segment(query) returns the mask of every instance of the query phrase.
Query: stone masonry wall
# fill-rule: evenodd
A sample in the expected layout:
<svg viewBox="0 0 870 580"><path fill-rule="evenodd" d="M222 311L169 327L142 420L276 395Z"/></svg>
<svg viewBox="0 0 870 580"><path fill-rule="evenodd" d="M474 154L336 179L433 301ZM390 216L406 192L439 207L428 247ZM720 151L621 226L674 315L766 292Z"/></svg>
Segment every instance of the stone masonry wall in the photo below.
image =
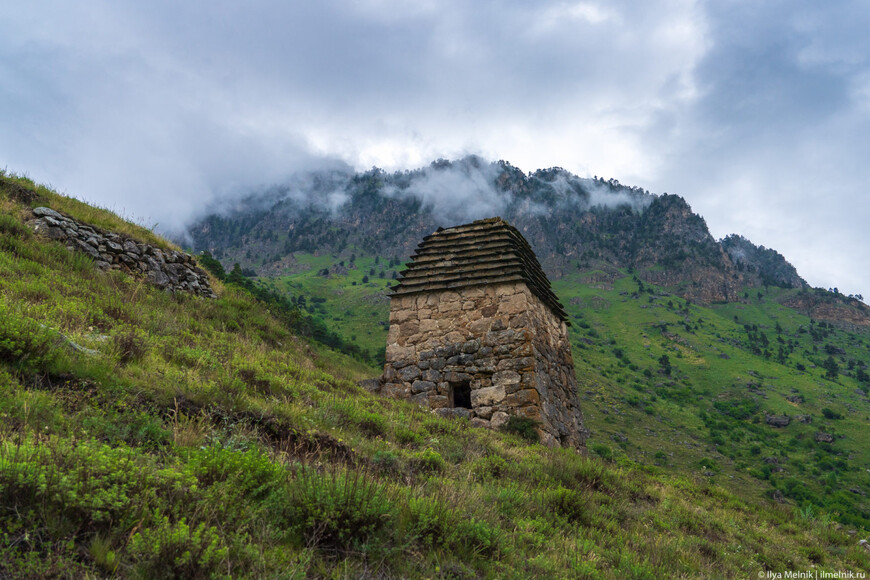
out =
<svg viewBox="0 0 870 580"><path fill-rule="evenodd" d="M439 416L467 416L473 425L497 428L505 424L511 414L539 421L539 434L544 444L579 447L584 445L585 431L577 400L576 385L566 326L521 282L392 297L385 367L379 392L389 396L408 399L431 406ZM470 386L471 409L452 407L451 390L464 383Z"/></svg>
<svg viewBox="0 0 870 580"><path fill-rule="evenodd" d="M93 258L97 266L103 270L118 269L136 275L143 275L155 286L171 291L183 291L211 298L217 297L212 289L207 274L197 266L193 257L188 254L171 250L164 250L115 233L105 231L97 227L82 223L49 208L39 207L32 209L35 219L28 222L36 233L66 244L67 248L83 252Z"/></svg>

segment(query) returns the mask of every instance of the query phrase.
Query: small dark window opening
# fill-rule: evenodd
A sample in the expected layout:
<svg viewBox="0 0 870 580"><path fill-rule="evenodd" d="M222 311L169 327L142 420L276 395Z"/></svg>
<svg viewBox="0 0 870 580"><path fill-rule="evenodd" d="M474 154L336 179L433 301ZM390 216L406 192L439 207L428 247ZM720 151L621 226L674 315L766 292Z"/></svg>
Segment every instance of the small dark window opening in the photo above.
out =
<svg viewBox="0 0 870 580"><path fill-rule="evenodd" d="M472 408L470 395L471 391L469 382L464 382L460 383L451 384L451 392L452 406L456 408L463 408L470 409Z"/></svg>

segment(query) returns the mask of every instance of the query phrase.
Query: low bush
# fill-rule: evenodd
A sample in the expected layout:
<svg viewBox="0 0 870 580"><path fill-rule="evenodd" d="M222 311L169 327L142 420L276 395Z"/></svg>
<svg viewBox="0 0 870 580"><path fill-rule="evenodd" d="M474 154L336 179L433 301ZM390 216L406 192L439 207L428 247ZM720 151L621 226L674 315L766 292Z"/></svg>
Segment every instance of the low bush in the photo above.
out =
<svg viewBox="0 0 870 580"><path fill-rule="evenodd" d="M474 461L472 468L473 472L478 479L485 480L491 478L500 478L505 474L508 468L508 463L502 457L495 455L489 455L485 457Z"/></svg>
<svg viewBox="0 0 870 580"><path fill-rule="evenodd" d="M396 440L400 445L411 446L419 445L423 443L423 437L418 433L404 426L397 426L394 430Z"/></svg>
<svg viewBox="0 0 870 580"><path fill-rule="evenodd" d="M52 347L60 340L60 336L55 332L33 320L20 314L0 299L0 308L4 313L0 318L0 362L10 363L17 366L35 369L46 369L56 360L58 352Z"/></svg>
<svg viewBox="0 0 870 580"><path fill-rule="evenodd" d="M184 518L174 523L170 523L169 518L165 516L149 527L134 534L130 540L128 552L133 562L136 575L143 578L177 578L182 579L212 578L227 570L229 549L222 543L221 535L214 526L207 527L203 522L192 528Z"/></svg>
<svg viewBox="0 0 870 580"><path fill-rule="evenodd" d="M570 523L574 524L579 523L583 524L588 523L589 519L587 509L588 501L581 492L559 486L555 488L541 490L541 500L546 513L554 514Z"/></svg>
<svg viewBox="0 0 870 580"><path fill-rule="evenodd" d="M342 552L363 548L366 543L386 527L393 518L396 511L394 497L386 486L363 472L351 470L343 471L320 472L312 467L300 467L295 477L286 490L286 494L274 494L278 499L273 514L279 525L288 528L302 545L315 546L322 550Z"/></svg>
<svg viewBox="0 0 870 580"><path fill-rule="evenodd" d="M505 425L501 428L504 432L516 435L527 441L534 443L539 443L539 435L537 431L539 423L533 419L524 417L511 416Z"/></svg>
<svg viewBox="0 0 870 580"><path fill-rule="evenodd" d="M436 451L428 448L412 455L409 461L410 466L414 469L426 473L433 473L443 471L446 465L442 456Z"/></svg>

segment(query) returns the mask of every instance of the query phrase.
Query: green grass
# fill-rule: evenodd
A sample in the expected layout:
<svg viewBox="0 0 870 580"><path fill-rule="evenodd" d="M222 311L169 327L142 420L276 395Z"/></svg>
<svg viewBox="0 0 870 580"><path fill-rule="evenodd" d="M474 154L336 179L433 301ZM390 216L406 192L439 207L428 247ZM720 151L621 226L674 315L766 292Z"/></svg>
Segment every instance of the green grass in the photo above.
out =
<svg viewBox="0 0 870 580"><path fill-rule="evenodd" d="M353 383L377 371L350 358L298 338L245 291L227 284L216 301L163 293L121 273L100 271L88 260L17 226L23 207L0 187L0 293L4 321L0 340L0 577L233 577L626 578L755 576L762 570L865 570L870 564L867 552L824 511L777 504L758 496L745 497L721 487L729 467L716 453L703 452L723 470L712 482L694 468L677 475L633 460L635 441L624 450L596 432L592 441L608 448L589 456L529 443L520 436L470 428L466 421L444 420L417 406L371 396ZM615 361L614 347L646 369L662 351L671 353L677 378L697 365L688 350L681 359L665 339L648 331L651 352L628 342L629 325L617 336L589 313L589 323L600 335L578 352L578 374L601 365L595 392L605 393L630 374ZM657 418L621 400L616 390L607 399L647 425L657 425ZM687 426L701 430L704 421L685 410ZM620 305L619 283L607 300ZM90 355L71 347L70 341L98 352ZM849 414L837 423L844 433L852 419ZM597 399L586 403L590 414L597 416ZM810 403L842 410L828 401ZM714 323L726 329L727 316Z"/></svg>
<svg viewBox="0 0 870 580"><path fill-rule="evenodd" d="M294 297L304 297L304 306L307 311L322 320L330 330L337 332L369 353L380 353L384 350L389 312L389 301L387 297L387 286L392 283L391 273L400 266L388 267L386 261L380 259L377 265L374 258L368 256L357 258L352 265L347 259L339 260L330 256L314 256L299 253L294 255L299 263L310 267L295 274L260 280L258 282ZM321 270L334 265L344 260L346 272L321 276ZM377 277L382 270L385 274L384 278ZM368 278L368 282L363 282L364 277Z"/></svg>
<svg viewBox="0 0 870 580"><path fill-rule="evenodd" d="M870 505L860 491L870 493L866 475L870 464L870 448L866 434L870 412L864 383L856 380L857 368L870 362L870 335L857 329L850 332L820 324L781 304L799 291L774 288L748 290L744 302L703 306L691 304L662 288L644 284L644 292L628 272L578 271L553 284L573 321L571 336L583 408L597 447L607 457L619 456L675 474L699 473L747 498L768 497L778 492L798 507L809 505L851 526L870 524ZM306 296L309 310L348 340L369 351L386 341L388 306L379 282L363 285L360 280L373 266L373 258L357 254L358 270L324 276L320 273L342 260L336 256L295 255L297 262L311 266L288 276L260 281L292 296ZM836 358L843 372L834 382L824 377L825 346L843 350ZM765 414L810 415L813 423L793 422L781 430L766 425ZM814 436L819 430L844 436L829 446L815 443ZM719 470L701 470L698 463L707 458L716 460ZM824 407L844 416L843 420L830 420L822 413ZM663 374L662 356L668 357L672 374ZM797 396L804 398L800 404L786 399ZM793 485L796 478L807 493ZM763 333L769 346L760 346ZM778 348L784 346L781 363Z"/></svg>

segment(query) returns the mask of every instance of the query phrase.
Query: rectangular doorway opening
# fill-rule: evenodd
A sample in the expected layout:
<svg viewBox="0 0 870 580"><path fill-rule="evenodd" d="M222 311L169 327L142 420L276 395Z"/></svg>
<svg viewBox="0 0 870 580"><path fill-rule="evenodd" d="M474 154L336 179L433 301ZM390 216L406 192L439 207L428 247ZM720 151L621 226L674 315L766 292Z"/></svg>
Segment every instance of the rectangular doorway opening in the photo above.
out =
<svg viewBox="0 0 870 580"><path fill-rule="evenodd" d="M450 402L452 407L457 408L461 408L472 409L470 393L471 393L470 383L466 381L467 382L451 383L450 388Z"/></svg>

